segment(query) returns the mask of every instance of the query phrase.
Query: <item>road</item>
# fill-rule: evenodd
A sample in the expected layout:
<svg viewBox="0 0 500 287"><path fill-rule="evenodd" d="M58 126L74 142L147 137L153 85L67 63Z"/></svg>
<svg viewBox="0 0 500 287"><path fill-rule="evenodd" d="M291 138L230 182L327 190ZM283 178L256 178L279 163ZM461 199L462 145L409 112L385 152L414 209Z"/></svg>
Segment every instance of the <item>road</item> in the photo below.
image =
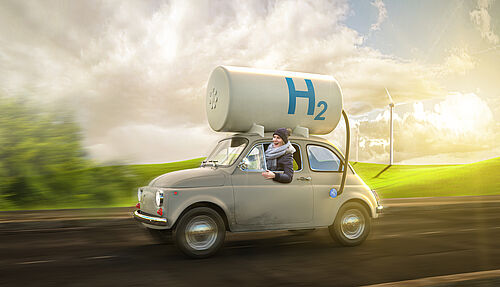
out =
<svg viewBox="0 0 500 287"><path fill-rule="evenodd" d="M500 196L475 198L452 198L385 201L387 208L383 217L373 223L371 234L365 243L357 247L346 248L333 243L325 229L316 230L308 235L295 235L288 232L271 232L227 234L225 246L215 257L201 260L190 260L178 253L174 246L157 244L128 215L128 209L116 209L107 213L115 215L107 220L99 220L88 214L84 218L71 218L77 211L61 211L62 217L57 217L58 212L49 212L13 213L0 212L0 286L226 286L358 286L492 270L496 275L484 280L461 281L457 283L438 284L434 286L499 286L500 279Z"/></svg>

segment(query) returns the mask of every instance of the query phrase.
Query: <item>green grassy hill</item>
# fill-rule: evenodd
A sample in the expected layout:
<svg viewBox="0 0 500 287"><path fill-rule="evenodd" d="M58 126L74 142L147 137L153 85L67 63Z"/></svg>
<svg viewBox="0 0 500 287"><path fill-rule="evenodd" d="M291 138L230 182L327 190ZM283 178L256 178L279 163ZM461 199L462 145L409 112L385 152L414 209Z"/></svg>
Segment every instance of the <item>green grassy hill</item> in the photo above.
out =
<svg viewBox="0 0 500 287"><path fill-rule="evenodd" d="M143 186L148 185L151 180L162 174L179 170L190 169L194 168L199 167L201 163L205 158L199 158L183 161L160 164L131 165L129 166L138 178L137 182L138 186Z"/></svg>
<svg viewBox="0 0 500 287"><path fill-rule="evenodd" d="M376 190L382 198L457 196L488 195L500 194L500 157L472 164L458 165L389 165L353 162L352 165L356 171L371 188ZM199 166L203 158L199 158L178 162L159 164L116 166L106 166L70 172L66 176L73 178L86 177L99 178L102 186L95 186L91 188L85 185L81 186L77 182L65 189L64 185L60 190L67 193L67 189L73 188L71 197L64 197L65 201L43 200L38 200L36 205L16 206L4 207L0 210L33 209L73 208L124 206L134 206L137 200L136 191L138 187L147 185L154 178L162 174L178 170L194 168Z"/></svg>
<svg viewBox="0 0 500 287"><path fill-rule="evenodd" d="M395 165L391 166L379 164L359 163L352 163L353 167L360 176L371 188L376 190L382 198L415 197L460 196L485 195L500 194L500 158L492 159L471 164L457 165Z"/></svg>
<svg viewBox="0 0 500 287"><path fill-rule="evenodd" d="M457 165L395 165L391 166L380 164L354 162L352 165L361 178L372 188L376 190L382 198L419 197L482 195L500 194L500 157L471 164ZM146 185L155 177L164 173L178 170L198 167L204 158L199 158L185 161L161 164L139 165L132 165L131 168L138 177L138 186Z"/></svg>

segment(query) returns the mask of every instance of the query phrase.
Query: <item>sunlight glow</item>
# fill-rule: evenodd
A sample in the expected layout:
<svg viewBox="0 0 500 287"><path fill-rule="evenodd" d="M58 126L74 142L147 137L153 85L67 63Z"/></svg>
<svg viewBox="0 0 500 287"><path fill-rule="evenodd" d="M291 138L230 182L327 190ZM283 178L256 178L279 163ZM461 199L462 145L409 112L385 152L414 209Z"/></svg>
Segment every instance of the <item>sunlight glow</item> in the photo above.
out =
<svg viewBox="0 0 500 287"><path fill-rule="evenodd" d="M413 114L416 119L420 121L430 122L437 128L441 130L448 130L452 132L456 135L474 133L482 133L493 119L492 113L487 104L483 100L473 93L468 94L454 93L448 95L445 100L439 103L434 106L434 111L430 112L424 111L423 103L415 103Z"/></svg>

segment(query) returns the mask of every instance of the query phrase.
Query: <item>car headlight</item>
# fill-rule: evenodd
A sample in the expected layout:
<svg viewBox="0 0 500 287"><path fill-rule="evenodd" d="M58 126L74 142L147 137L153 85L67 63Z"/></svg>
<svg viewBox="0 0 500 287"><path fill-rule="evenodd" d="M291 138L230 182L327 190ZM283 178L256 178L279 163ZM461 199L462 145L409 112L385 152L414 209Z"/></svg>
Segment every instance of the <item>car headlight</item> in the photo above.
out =
<svg viewBox="0 0 500 287"><path fill-rule="evenodd" d="M156 205L159 207L161 207L163 203L164 197L163 191L157 191L156 194Z"/></svg>
<svg viewBox="0 0 500 287"><path fill-rule="evenodd" d="M137 192L138 202L140 202L142 197L142 189L139 188Z"/></svg>

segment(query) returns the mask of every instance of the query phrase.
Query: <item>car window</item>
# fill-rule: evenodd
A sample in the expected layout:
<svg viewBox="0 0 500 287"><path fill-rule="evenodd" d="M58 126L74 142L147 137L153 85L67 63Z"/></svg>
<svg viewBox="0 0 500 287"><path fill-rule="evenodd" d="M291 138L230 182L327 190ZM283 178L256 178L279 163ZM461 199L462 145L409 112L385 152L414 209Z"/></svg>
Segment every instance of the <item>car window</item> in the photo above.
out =
<svg viewBox="0 0 500 287"><path fill-rule="evenodd" d="M315 145L308 145L307 148L308 157L311 170L318 171L339 171L340 169L341 161L335 153L328 149L324 147Z"/></svg>
<svg viewBox="0 0 500 287"><path fill-rule="evenodd" d="M245 148L248 142L246 139L237 137L233 137L235 138L226 139L219 142L210 155L209 155L204 163L209 162L213 162L219 165L232 165L243 151Z"/></svg>
<svg viewBox="0 0 500 287"><path fill-rule="evenodd" d="M246 166L245 170L248 171L265 171L266 169L264 157L264 149L262 145L263 144L259 144L252 148L252 149L248 154L243 160L243 162Z"/></svg>
<svg viewBox="0 0 500 287"><path fill-rule="evenodd" d="M294 171L298 171L302 170L302 163L300 146L298 144L294 143L292 143L292 145L295 149L296 150L293 155L293 169ZM267 149L270 144L271 143L265 143L264 146L264 150L268 150Z"/></svg>

